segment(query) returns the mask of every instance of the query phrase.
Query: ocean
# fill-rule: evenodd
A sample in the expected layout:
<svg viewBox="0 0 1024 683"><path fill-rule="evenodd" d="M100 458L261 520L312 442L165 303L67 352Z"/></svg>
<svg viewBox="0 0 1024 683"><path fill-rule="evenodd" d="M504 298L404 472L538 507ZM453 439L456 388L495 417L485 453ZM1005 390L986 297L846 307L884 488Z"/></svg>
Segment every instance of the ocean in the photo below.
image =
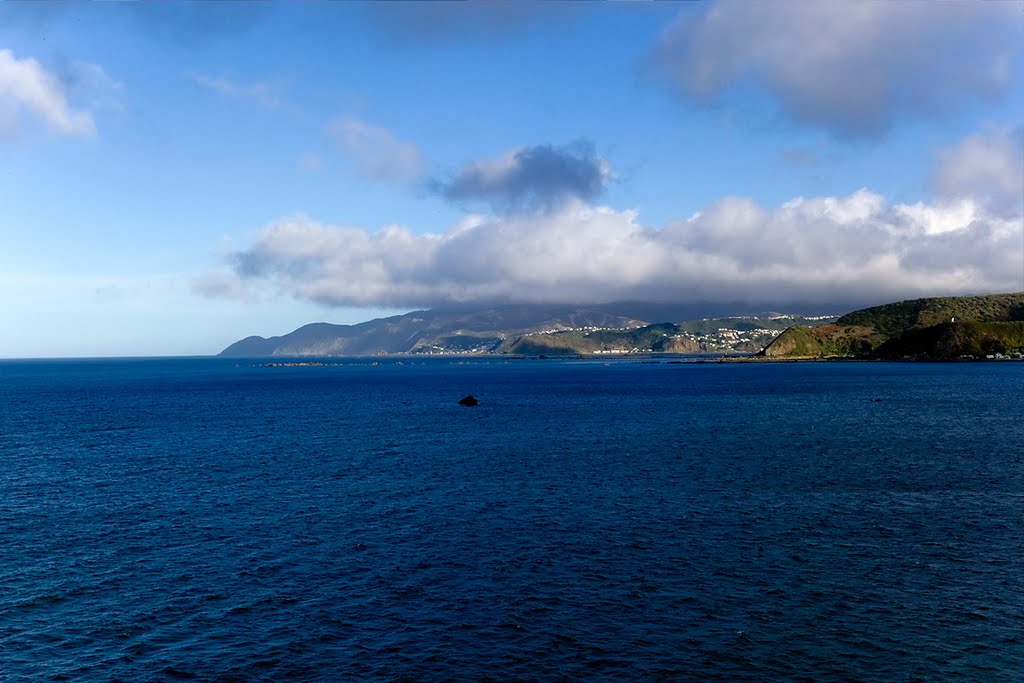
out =
<svg viewBox="0 0 1024 683"><path fill-rule="evenodd" d="M0 361L0 681L1024 681L1024 363L719 363L468 358L344 359L321 366L265 367L259 361L196 359ZM481 401L475 408L457 405L469 393Z"/></svg>

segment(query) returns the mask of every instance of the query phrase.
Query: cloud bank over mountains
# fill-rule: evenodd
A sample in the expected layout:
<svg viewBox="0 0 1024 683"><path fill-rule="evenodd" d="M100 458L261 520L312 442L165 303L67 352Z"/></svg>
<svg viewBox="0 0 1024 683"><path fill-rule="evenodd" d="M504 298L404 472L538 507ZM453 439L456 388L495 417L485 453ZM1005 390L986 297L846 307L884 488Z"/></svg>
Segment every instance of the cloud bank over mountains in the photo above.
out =
<svg viewBox="0 0 1024 683"><path fill-rule="evenodd" d="M360 178L423 189L468 213L444 232L423 233L414 226L358 227L332 225L301 214L278 220L257 231L249 245L230 254L223 268L199 278L194 288L205 295L257 300L268 288L303 300L338 306L430 307L450 303L506 301L591 302L634 300L690 302L831 302L1024 289L1024 129L992 125L938 152L927 182L932 196L917 202L894 201L866 187L843 196L799 196L770 207L743 196L712 197L697 214L650 226L637 211L603 204L616 173L589 140L519 146L494 157L471 160L446 174L432 173L417 144L377 123L345 115L321 118L323 136ZM937 118L1002 95L1020 81L1011 71L1021 34L1020 6L1012 3L744 2L722 1L683 8L650 49L651 60L674 92L699 107L724 102L745 113L762 109L743 102L765 97L795 128L825 130L834 145L875 144L901 123ZM95 111L116 105L118 84L97 64L73 63L60 70L0 48L0 143L35 127L56 136L95 137ZM546 10L478 4L465 14L456 6L426 5L411 12L367 7L378 29L393 37L420 32L431 45L456 39L460 22L488 27L487 37L504 37L535 24ZM202 89L274 110L281 107L283 84L265 80L236 80L189 70L184 75ZM191 13L168 8L180 21L183 44L205 39ZM236 30L219 9L208 36ZM817 163L805 149L786 150L791 164ZM322 168L320 157L307 152L299 164L306 171Z"/></svg>
<svg viewBox="0 0 1024 683"><path fill-rule="evenodd" d="M442 233L423 233L414 226L390 225L377 230L328 224L302 214L276 221L258 231L250 245L229 255L225 268L198 281L198 292L254 299L267 288L304 300L335 306L431 307L454 303L509 301L597 303L630 300L721 303L742 301L832 303L1024 289L1024 135L1020 129L990 127L939 152L929 179L931 196L918 202L894 201L865 187L845 196L799 196L771 207L739 195L712 199L695 215L649 226L638 212L601 204L615 173L589 141L516 147L495 158L473 160L446 175L429 175L418 149L388 130L354 119L338 119L328 127L328 136L357 164L359 176L399 183L424 182L429 192L470 213ZM745 103L766 99L792 126L826 131L836 144L875 144L902 123L947 117L974 104L1001 97L1015 83L1011 69L1020 33L1019 8L1006 4L740 2L724 1L683 8L651 48L651 61L677 95L702 107L723 103L741 112L765 110ZM385 12L379 19L394 27L427 25L441 37L453 24L452 8L428 8L396 19ZM474 8L490 18L500 16L479 5Z"/></svg>
<svg viewBox="0 0 1024 683"><path fill-rule="evenodd" d="M989 184L1024 153L1019 132L996 131L988 136L972 136L940 154L934 177L937 192L929 202L892 203L865 188L843 197L799 197L770 208L743 197L721 197L690 218L673 220L660 227L645 225L636 212L590 204L610 171L595 155L574 157L575 163L549 165L558 149L541 145L512 153L488 169L471 163L451 181L465 195L512 205L512 210L469 216L442 234L419 234L403 226L390 226L376 231L328 225L302 215L277 221L259 231L250 247L230 254L230 270L212 274L197 284L198 291L211 295L249 296L266 285L300 299L338 306L431 307L450 303L507 301L595 303L630 300L721 303L738 301L832 303L1024 288L1024 223L1012 172L1009 181ZM552 190L544 196L527 210L514 200L539 194L539 187L524 181L537 157ZM977 199L963 190L985 186L987 194Z"/></svg>
<svg viewBox="0 0 1024 683"><path fill-rule="evenodd" d="M936 116L965 103L997 96L1011 85L1010 59L1019 48L1021 17L1017 3L839 2L808 2L789 0L762 3L726 0L685 11L664 32L652 52L653 62L681 96L702 105L719 100L751 85L775 101L782 112L794 122L818 127L843 137L880 136L899 119Z"/></svg>

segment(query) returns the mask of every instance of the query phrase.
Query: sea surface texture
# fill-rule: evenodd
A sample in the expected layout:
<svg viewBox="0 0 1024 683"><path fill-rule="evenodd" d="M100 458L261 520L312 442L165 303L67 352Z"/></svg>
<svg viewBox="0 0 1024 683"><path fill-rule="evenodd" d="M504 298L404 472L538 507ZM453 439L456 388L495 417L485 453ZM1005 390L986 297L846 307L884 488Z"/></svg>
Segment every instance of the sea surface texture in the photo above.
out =
<svg viewBox="0 0 1024 683"><path fill-rule="evenodd" d="M901 364L833 363L772 364L494 360L348 360L321 367L272 367L219 359L0 362L0 681L651 681L1024 681L1024 363ZM469 393L481 400L477 408L457 405Z"/></svg>

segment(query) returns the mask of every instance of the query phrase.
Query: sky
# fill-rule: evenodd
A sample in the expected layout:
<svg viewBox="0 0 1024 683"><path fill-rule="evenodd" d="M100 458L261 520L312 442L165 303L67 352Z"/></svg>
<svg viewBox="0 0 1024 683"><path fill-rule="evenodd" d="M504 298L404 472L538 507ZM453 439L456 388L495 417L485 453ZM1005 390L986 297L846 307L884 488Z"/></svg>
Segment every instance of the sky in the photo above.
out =
<svg viewBox="0 0 1024 683"><path fill-rule="evenodd" d="M311 321L349 323L434 306L504 302L594 303L637 300L708 305L801 306L810 315L913 297L1024 291L1024 2L781 2L615 3L0 3L0 357L213 355L240 337L281 335Z"/></svg>

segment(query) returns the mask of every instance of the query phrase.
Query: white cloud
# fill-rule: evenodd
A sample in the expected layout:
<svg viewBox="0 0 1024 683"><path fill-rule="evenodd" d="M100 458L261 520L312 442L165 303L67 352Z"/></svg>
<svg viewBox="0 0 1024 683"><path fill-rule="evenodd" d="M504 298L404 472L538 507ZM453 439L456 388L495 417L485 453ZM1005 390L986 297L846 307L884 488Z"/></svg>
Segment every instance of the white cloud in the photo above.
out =
<svg viewBox="0 0 1024 683"><path fill-rule="evenodd" d="M269 109L279 108L282 102L282 85L276 82L266 81L258 81L250 83L240 83L221 77L216 77L189 71L186 76L198 85L203 88L229 98L250 101Z"/></svg>
<svg viewBox="0 0 1024 683"><path fill-rule="evenodd" d="M932 179L935 190L939 196L951 198L973 198L995 210L1006 212L1020 212L1024 201L1024 129L1018 128L1016 130L998 129L982 134L971 135L952 146L939 152L937 165Z"/></svg>
<svg viewBox="0 0 1024 683"><path fill-rule="evenodd" d="M717 99L737 88L754 85L777 101L783 112L798 123L819 126L843 136L881 134L901 116L931 116L956 106L966 98L991 97L1008 89L1012 78L1010 65L1018 44L1024 39L1019 5L1014 3L922 2L809 2L794 0L755 2L727 0L687 10L664 32L654 51L654 60L682 95L703 103Z"/></svg>
<svg viewBox="0 0 1024 683"><path fill-rule="evenodd" d="M11 136L18 133L21 114L26 111L51 131L59 134L88 137L94 136L97 131L90 112L73 108L69 102L66 86L56 76L45 69L33 58L18 59L10 50L0 50L0 137ZM85 74L96 80L102 78L105 85L112 83L98 66L79 64Z"/></svg>
<svg viewBox="0 0 1024 683"><path fill-rule="evenodd" d="M522 301L599 302L634 300L725 302L833 302L894 299L907 296L1014 290L1024 288L1022 221L995 217L980 209L964 214L959 207L888 205L881 196L863 189L846 197L798 198L771 209L744 198L723 198L690 219L672 221L659 230L641 223L636 213L573 202L554 212L463 221L445 234L415 234L405 227L389 226L376 232L326 225L300 215L264 227L250 247L232 256L239 282L271 283L299 299L334 305L432 306L450 302Z"/></svg>
<svg viewBox="0 0 1024 683"><path fill-rule="evenodd" d="M979 213L975 202L969 199L965 199L955 202L949 202L938 205L919 202L907 205L900 205L894 208L895 212L905 218L908 225L919 227L926 235L936 235L955 232L970 224Z"/></svg>
<svg viewBox="0 0 1024 683"><path fill-rule="evenodd" d="M397 182L409 182L421 176L422 160L419 152L413 144L399 139L387 129L351 118L342 118L331 122L327 128L327 137L357 164L359 174L369 178Z"/></svg>
<svg viewBox="0 0 1024 683"><path fill-rule="evenodd" d="M419 233L395 224L376 231L327 225L300 214L260 229L249 247L227 252L226 268L196 286L210 296L246 296L255 288L330 306L431 307L448 303L497 301L591 303L638 300L684 303L851 304L913 297L1024 290L1024 207L974 198L965 191L1010 174L1009 193L1020 171L1006 166L1019 151L1019 133L969 137L940 154L936 174L939 186L951 185L929 202L895 203L865 188L844 196L797 197L770 208L745 197L721 197L687 219L672 220L660 227L643 224L637 212L592 205L577 197L529 211L492 215L467 215L442 234Z"/></svg>

